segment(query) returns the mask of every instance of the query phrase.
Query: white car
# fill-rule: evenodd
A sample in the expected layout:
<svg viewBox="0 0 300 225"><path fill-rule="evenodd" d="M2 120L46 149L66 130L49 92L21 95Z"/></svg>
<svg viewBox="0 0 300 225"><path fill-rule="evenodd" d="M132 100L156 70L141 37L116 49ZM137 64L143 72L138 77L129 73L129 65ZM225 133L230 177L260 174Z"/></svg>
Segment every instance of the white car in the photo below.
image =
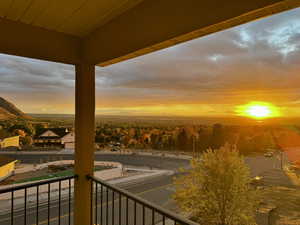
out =
<svg viewBox="0 0 300 225"><path fill-rule="evenodd" d="M261 176L256 176L252 178L251 183L252 185L259 186L263 185L263 177Z"/></svg>
<svg viewBox="0 0 300 225"><path fill-rule="evenodd" d="M273 152L268 152L263 155L266 157L273 157Z"/></svg>

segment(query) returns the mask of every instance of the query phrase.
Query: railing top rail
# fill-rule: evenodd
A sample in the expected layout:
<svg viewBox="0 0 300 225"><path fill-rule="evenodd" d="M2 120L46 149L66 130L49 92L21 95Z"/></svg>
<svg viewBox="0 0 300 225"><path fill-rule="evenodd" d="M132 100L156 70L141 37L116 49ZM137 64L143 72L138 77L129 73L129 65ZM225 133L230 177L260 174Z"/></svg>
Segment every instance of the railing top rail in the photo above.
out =
<svg viewBox="0 0 300 225"><path fill-rule="evenodd" d="M2 194L14 191L21 190L27 188L35 187L38 186L53 183L66 180L72 179L77 177L76 175L72 175L70 176L66 176L57 178L49 179L41 181L33 182L24 184L16 185L18 186L9 187L1 189L0 190L0 194Z"/></svg>
<svg viewBox="0 0 300 225"><path fill-rule="evenodd" d="M114 186L100 179L93 176L88 176L88 179L90 179L97 183L98 183L119 193L147 207L148 208L152 209L157 212L165 216L170 219L174 220L178 222L182 225L199 225L199 224L185 218L176 214L157 205L153 203L131 193L127 191Z"/></svg>

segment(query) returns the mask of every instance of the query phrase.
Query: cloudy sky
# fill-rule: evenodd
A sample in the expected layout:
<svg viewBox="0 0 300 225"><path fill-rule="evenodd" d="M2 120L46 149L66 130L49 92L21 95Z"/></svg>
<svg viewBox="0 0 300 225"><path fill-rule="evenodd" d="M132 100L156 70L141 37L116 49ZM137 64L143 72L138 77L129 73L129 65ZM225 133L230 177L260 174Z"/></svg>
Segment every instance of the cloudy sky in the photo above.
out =
<svg viewBox="0 0 300 225"><path fill-rule="evenodd" d="M230 116L235 114L235 107L253 101L261 101L270 102L279 107L284 116L300 116L300 8L214 34L134 59L103 68L97 68L97 97L96 102L97 114L130 115L173 115L196 116ZM30 113L74 113L74 70L73 66L4 55L0 55L0 96L6 98L14 103L24 111Z"/></svg>

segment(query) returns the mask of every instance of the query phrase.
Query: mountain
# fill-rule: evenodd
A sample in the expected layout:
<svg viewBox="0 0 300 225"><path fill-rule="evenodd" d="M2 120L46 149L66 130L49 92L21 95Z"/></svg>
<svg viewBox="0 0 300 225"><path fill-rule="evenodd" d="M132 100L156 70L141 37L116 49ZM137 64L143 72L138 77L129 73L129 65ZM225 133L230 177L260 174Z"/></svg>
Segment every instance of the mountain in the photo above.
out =
<svg viewBox="0 0 300 225"><path fill-rule="evenodd" d="M1 97L0 98L0 120L12 119L16 118L31 119L31 117L27 115L20 110L13 104Z"/></svg>

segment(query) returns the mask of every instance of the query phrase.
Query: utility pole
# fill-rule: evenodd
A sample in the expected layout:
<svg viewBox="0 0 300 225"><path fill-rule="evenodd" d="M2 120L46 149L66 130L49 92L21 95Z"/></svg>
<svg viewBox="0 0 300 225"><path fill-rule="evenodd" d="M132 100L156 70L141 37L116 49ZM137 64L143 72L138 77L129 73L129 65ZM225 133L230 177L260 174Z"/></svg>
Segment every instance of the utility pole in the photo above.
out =
<svg viewBox="0 0 300 225"><path fill-rule="evenodd" d="M195 136L193 134L193 157L195 157Z"/></svg>
<svg viewBox="0 0 300 225"><path fill-rule="evenodd" d="M281 170L283 170L283 153L284 152L280 151L280 154L281 158L280 156L281 160L280 158L281 162Z"/></svg>

